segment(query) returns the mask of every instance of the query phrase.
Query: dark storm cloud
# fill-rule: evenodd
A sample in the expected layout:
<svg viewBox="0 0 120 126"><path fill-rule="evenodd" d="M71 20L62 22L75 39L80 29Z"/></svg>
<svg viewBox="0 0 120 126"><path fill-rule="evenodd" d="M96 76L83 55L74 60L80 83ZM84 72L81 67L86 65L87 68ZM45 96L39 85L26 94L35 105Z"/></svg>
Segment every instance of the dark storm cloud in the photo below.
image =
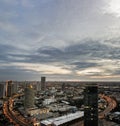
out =
<svg viewBox="0 0 120 126"><path fill-rule="evenodd" d="M0 54L3 54L11 52L12 50L16 50L17 49L13 46L9 45L0 44Z"/></svg>
<svg viewBox="0 0 120 126"><path fill-rule="evenodd" d="M78 60L82 62L81 60L86 59L88 60L96 58L103 59L101 58L105 59L103 58L110 59L119 59L120 57L120 51L119 47L112 47L103 43L100 42L100 41L86 40L88 41L79 42L79 44L73 44L63 49L53 48L55 47L50 47L40 48L37 50L38 54L34 56L42 57L42 58L44 57L48 62L51 61L57 62L58 61L64 62L67 61L71 61L70 63L75 60ZM44 56L39 56L42 55ZM32 56L31 58L33 58Z"/></svg>
<svg viewBox="0 0 120 126"><path fill-rule="evenodd" d="M5 62L9 61L9 57L8 59L9 54L12 50L16 50L16 48L10 45L8 45L0 44L0 61L5 61Z"/></svg>
<svg viewBox="0 0 120 126"><path fill-rule="evenodd" d="M76 66L74 69L82 69L90 67L94 67L98 65L97 63L84 62L80 61L82 62L74 62L70 64Z"/></svg>
<svg viewBox="0 0 120 126"><path fill-rule="evenodd" d="M44 47L41 47L35 50L30 51L28 54L24 54L22 49L21 50L9 45L0 45L0 56L1 56L0 60L6 61L23 62L39 63L56 62L62 62L70 65L74 64L73 65L85 67L95 66L96 64L94 63L84 62L85 60L100 59L120 59L120 51L119 47L113 47L100 42L101 41L86 40L85 41L81 41L77 44L73 44L61 49L59 48L52 47L48 46ZM16 53L17 50L19 50L19 52L23 52L23 53L19 54ZM85 63L87 64L84 64Z"/></svg>
<svg viewBox="0 0 120 126"><path fill-rule="evenodd" d="M120 69L117 70L111 73L114 75L120 75Z"/></svg>
<svg viewBox="0 0 120 126"><path fill-rule="evenodd" d="M19 61L18 58L24 58L27 56L23 53L27 52L25 50L18 48L17 47L6 44L0 44L0 62L9 62L7 63L12 62L18 62ZM26 60L22 60L23 62Z"/></svg>
<svg viewBox="0 0 120 126"><path fill-rule="evenodd" d="M70 70L74 73L77 73L74 71L79 70L83 70L89 68L103 67L106 64L104 63L99 63L100 60L104 59L113 60L117 61L116 68L117 66L119 70L119 67L120 51L119 47L104 44L104 42L99 40L100 41L94 41L90 39L89 39L78 42L75 45L74 43L64 48L57 48L50 46L42 47L34 49L29 51L29 53L24 53L25 50L16 48L14 46L6 45L1 45L0 48L0 63L16 63L15 65L13 65L9 67L7 65L7 67L3 65L3 67L1 66L0 68L4 76L6 72L10 77L14 72L18 77L21 73L23 75L27 74L31 76L35 71L30 70L29 72L23 67L18 65L17 67L17 63L26 63L47 64L51 64L57 66L64 68L62 69ZM119 75L120 71L116 69L113 70L109 68L107 69L106 67L106 72L111 74L112 75ZM91 71L92 76L99 76L103 73ZM39 73L44 73L44 71L42 71ZM7 69L9 72L7 73ZM37 74L38 74L37 70L36 73ZM87 75L85 76L90 76L88 75ZM96 61L97 59L97 63Z"/></svg>
<svg viewBox="0 0 120 126"><path fill-rule="evenodd" d="M36 77L39 77L36 75L38 74L32 71L28 71L24 69L20 69L19 67L10 66L6 66L8 67L0 68L0 80L10 80L8 79L17 80L27 80L28 79L29 81L29 77L36 79Z"/></svg>

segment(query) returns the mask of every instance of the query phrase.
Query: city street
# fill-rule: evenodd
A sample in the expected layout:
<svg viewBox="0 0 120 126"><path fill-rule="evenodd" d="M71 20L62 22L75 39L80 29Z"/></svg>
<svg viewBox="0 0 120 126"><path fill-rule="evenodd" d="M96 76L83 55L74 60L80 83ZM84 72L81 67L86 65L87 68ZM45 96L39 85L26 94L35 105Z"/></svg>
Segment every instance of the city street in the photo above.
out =
<svg viewBox="0 0 120 126"><path fill-rule="evenodd" d="M29 120L28 120L21 115L19 115L21 114L16 111L13 111L13 104L14 98L10 98L9 100L4 102L3 109L3 111L5 115L10 121L11 122L13 122L15 126L29 126L27 125L32 126L33 126L33 122ZM19 96L18 94L17 96Z"/></svg>
<svg viewBox="0 0 120 126"><path fill-rule="evenodd" d="M101 95L102 94L98 95L101 96L99 97L107 101L108 105L107 107L103 112L99 113L99 118L102 119L112 110L117 106L117 105L116 101L112 98L103 94Z"/></svg>

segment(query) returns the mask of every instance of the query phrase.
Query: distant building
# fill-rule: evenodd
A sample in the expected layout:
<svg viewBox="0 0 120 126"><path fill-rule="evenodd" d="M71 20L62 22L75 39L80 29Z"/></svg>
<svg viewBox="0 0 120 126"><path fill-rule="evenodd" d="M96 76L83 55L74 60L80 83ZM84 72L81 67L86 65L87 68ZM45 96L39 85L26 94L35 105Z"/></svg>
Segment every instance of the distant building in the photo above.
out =
<svg viewBox="0 0 120 126"><path fill-rule="evenodd" d="M40 89L41 85L40 82L36 82L36 90L39 91L40 91L41 87Z"/></svg>
<svg viewBox="0 0 120 126"><path fill-rule="evenodd" d="M0 98L4 98L5 96L6 85L2 83L1 85L0 83Z"/></svg>
<svg viewBox="0 0 120 126"><path fill-rule="evenodd" d="M17 92L17 84L15 82L14 84L12 80L8 80L10 81L6 81L6 96L9 97L10 97Z"/></svg>
<svg viewBox="0 0 120 126"><path fill-rule="evenodd" d="M65 83L63 83L61 89L62 87L62 91L66 90L65 89Z"/></svg>
<svg viewBox="0 0 120 126"><path fill-rule="evenodd" d="M24 105L25 109L32 108L34 107L34 100L35 94L34 90L32 86L28 87L26 87L24 92L25 96Z"/></svg>
<svg viewBox="0 0 120 126"><path fill-rule="evenodd" d="M44 91L46 90L46 77L41 77L41 90Z"/></svg>
<svg viewBox="0 0 120 126"><path fill-rule="evenodd" d="M98 89L97 85L89 85L91 86L86 86L85 90L84 91L84 126L98 126Z"/></svg>
<svg viewBox="0 0 120 126"><path fill-rule="evenodd" d="M52 98L46 99L44 99L43 104L44 105L48 105L57 101L56 100L53 96Z"/></svg>
<svg viewBox="0 0 120 126"><path fill-rule="evenodd" d="M17 82L13 82L13 94L17 93L18 87L18 86Z"/></svg>

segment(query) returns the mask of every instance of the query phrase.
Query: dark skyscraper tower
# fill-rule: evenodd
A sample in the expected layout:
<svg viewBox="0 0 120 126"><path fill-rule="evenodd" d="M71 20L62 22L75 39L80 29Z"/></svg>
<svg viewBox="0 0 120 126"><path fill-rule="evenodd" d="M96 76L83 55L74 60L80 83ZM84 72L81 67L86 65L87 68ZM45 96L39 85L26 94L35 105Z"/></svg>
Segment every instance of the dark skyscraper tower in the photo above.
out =
<svg viewBox="0 0 120 126"><path fill-rule="evenodd" d="M66 90L65 89L65 83L63 83L62 86L62 91Z"/></svg>
<svg viewBox="0 0 120 126"><path fill-rule="evenodd" d="M46 90L46 83L45 80L46 82L46 77L41 77L41 90L44 91Z"/></svg>
<svg viewBox="0 0 120 126"><path fill-rule="evenodd" d="M6 85L3 83L1 83L0 86L0 98L6 97L5 96Z"/></svg>
<svg viewBox="0 0 120 126"><path fill-rule="evenodd" d="M97 85L89 85L91 86L86 86L84 93L84 126L98 126L98 89Z"/></svg>

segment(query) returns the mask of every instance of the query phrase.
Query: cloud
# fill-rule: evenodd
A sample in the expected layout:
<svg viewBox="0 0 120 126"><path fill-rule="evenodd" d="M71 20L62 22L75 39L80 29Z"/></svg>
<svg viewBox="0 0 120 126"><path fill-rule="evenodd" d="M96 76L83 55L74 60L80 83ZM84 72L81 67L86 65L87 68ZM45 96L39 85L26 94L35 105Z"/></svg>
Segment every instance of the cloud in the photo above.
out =
<svg viewBox="0 0 120 126"><path fill-rule="evenodd" d="M80 75L86 75L90 76L95 75L99 75L104 72L104 71L98 68L93 67L95 68L90 67L92 68L87 68L83 70L79 71L77 71L77 74Z"/></svg>
<svg viewBox="0 0 120 126"><path fill-rule="evenodd" d="M17 47L10 45L4 44L0 44L0 62L4 62L4 63L8 62L6 63L15 62L25 62L26 58L26 56L28 53L28 51L20 48L18 47Z"/></svg>
<svg viewBox="0 0 120 126"><path fill-rule="evenodd" d="M14 25L9 23L1 22L0 23L0 27L3 31L15 33L19 31L17 27Z"/></svg>
<svg viewBox="0 0 120 126"><path fill-rule="evenodd" d="M37 79L37 81L40 75L39 73L39 75L36 73L32 71L28 71L24 69L20 69L19 67L12 66L8 66L1 68L0 66L0 72L1 70L0 75L0 80L2 81L9 80L13 79L12 80L22 81L20 80L33 80Z"/></svg>
<svg viewBox="0 0 120 126"><path fill-rule="evenodd" d="M70 74L71 72L72 71L63 68L59 66L55 66L50 64L39 64L41 63L37 64L25 63L17 63L16 66L23 68L27 70L30 70L44 73L45 74Z"/></svg>
<svg viewBox="0 0 120 126"><path fill-rule="evenodd" d="M116 28L120 25L119 23L120 21L108 15L106 15L102 13L102 9L105 5L105 4L104 0L98 1L94 0L88 1L90 0L79 1L81 0L65 0L67 1L61 0L45 0L39 1L25 0L17 1L17 0L11 1L6 0L6 2L2 2L1 6L3 6L3 3L7 3L1 8L2 14L1 12L2 18L1 26L3 30L3 32L2 30L3 35L0 40L6 44L11 43L11 45L15 45L17 43L19 47L26 48L31 48L31 46L52 46L62 47L67 46L73 41L80 40L89 37L91 38L106 37L106 38L114 35L119 36L119 29L116 30ZM18 4L12 7L8 4L13 3L16 1L17 3ZM35 6L34 7L34 8L25 7L31 5ZM42 40L39 38L44 37ZM115 27L115 30L111 28ZM10 13L11 17L8 13Z"/></svg>
<svg viewBox="0 0 120 126"><path fill-rule="evenodd" d="M90 62L89 59L87 62L87 59L85 63L85 61L80 61L71 63L72 67L73 65L75 70L87 68L97 66L98 64L94 62Z"/></svg>
<svg viewBox="0 0 120 126"><path fill-rule="evenodd" d="M100 40L96 40L86 39L88 40L83 40L79 42L76 43L78 44L72 44L63 48L57 48L50 46L49 46L34 48L30 51L25 54L24 50L15 48L15 47L8 45L1 45L0 47L1 53L2 58L0 59L1 63L1 68L9 67L13 67L17 68L22 69L25 71L32 71L37 74L56 75L56 76L61 75L66 75L66 77L70 76L74 74L74 76L78 77L80 76L84 78L88 77L89 78L96 78L96 77L100 78L100 76L104 78L109 76L109 77L113 75L117 77L119 75L120 61L119 57L119 53L115 53L120 51L118 47L105 44ZM19 50L19 52L23 51L23 53L13 53L18 51ZM5 65L5 63L9 63L10 64Z"/></svg>
<svg viewBox="0 0 120 126"><path fill-rule="evenodd" d="M75 61L78 59L83 60L87 59L87 60L99 58L115 59L119 59L120 55L119 57L120 52L119 47L112 47L108 45L105 44L99 40L95 41L90 39L91 40L84 40L76 43L79 43L77 44L73 44L61 49L52 47L39 48L38 51L38 56L39 54L42 55L40 54L44 55L43 54L49 57L48 59L46 56L46 61L47 59L53 61L51 60L56 61L64 60L66 61L70 59L72 62L72 60Z"/></svg>
<svg viewBox="0 0 120 126"><path fill-rule="evenodd" d="M113 3L113 0L99 0L101 1L91 0L92 1L86 0L83 1L79 0L31 0L0 0L0 17L1 15L0 24L0 34L1 32L0 41L0 61L1 69L4 68L2 71L8 71L12 66L13 71L20 75L20 73L16 71L17 69L24 73L25 75L28 70L30 72L29 76L32 76L32 72L38 77L39 74L43 74L48 75L52 78L56 77L59 78L59 74L60 72L60 77L69 79L69 77L73 79L85 79L105 77L116 76L116 79L119 74L120 50L120 43L119 39L120 33L119 31L120 27L120 19L118 15L119 10L117 5L119 4L117 0ZM7 66L3 66L3 63L9 65Z"/></svg>
<svg viewBox="0 0 120 126"><path fill-rule="evenodd" d="M104 13L112 14L113 15L117 17L120 17L120 1L118 0L106 0L107 5L105 9L104 7Z"/></svg>
<svg viewBox="0 0 120 126"><path fill-rule="evenodd" d="M81 65L84 63L82 61L88 60L101 59L119 59L120 55L120 52L119 47L113 46L110 44L106 45L108 44L101 42L101 40L93 40L89 39L87 40L83 40L76 43L78 44L72 44L63 48L60 48L49 46L34 48L33 49L33 50L28 51L25 55L25 50L23 49L19 49L13 46L3 45L1 45L1 53L5 53L7 52L9 56L17 58L17 57L21 58L25 58L25 62L30 62L34 63L43 62L43 63L48 62L60 62L60 61L65 63L66 62L70 61L70 64L73 64L78 66L80 60ZM22 52L20 53L11 53L15 51L18 52L16 51ZM21 53L24 51L24 52L23 56ZM95 65L96 64L91 64L91 65ZM90 63L88 64L90 65ZM105 41L106 43L106 40ZM23 61L24 63L24 60Z"/></svg>

